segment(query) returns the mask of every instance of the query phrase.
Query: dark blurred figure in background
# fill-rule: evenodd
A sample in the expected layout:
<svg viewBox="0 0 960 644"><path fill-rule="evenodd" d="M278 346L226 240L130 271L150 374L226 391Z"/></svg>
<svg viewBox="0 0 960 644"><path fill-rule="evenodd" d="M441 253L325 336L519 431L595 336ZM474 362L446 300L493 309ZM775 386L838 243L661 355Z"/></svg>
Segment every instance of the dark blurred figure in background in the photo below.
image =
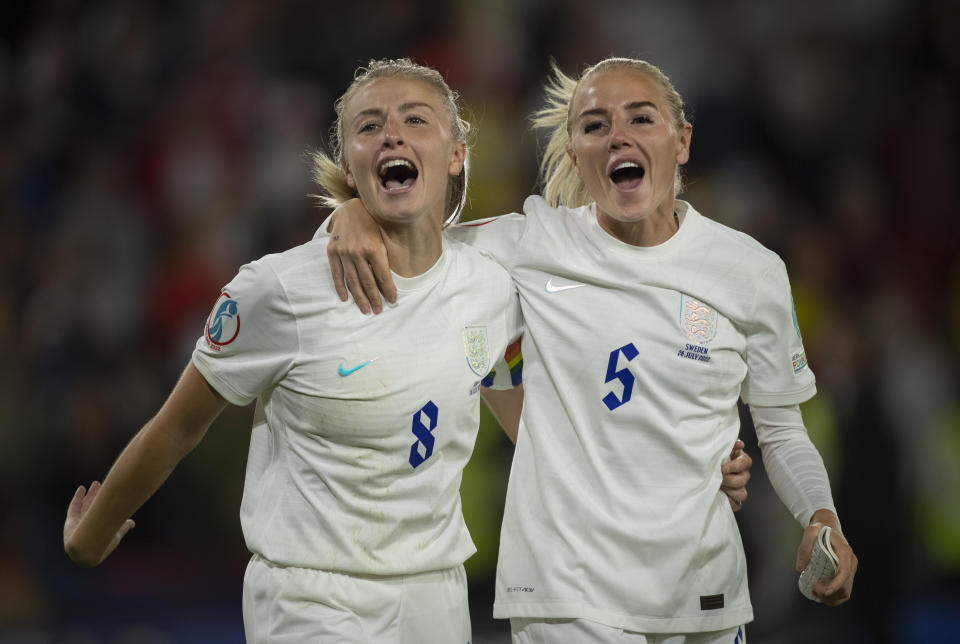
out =
<svg viewBox="0 0 960 644"><path fill-rule="evenodd" d="M55 537L75 481L107 468L133 425L158 406L189 353L210 301L229 278L224 269L307 240L326 213L315 209L303 142L320 142L332 119L332 96L359 63L374 57L409 55L440 70L462 95L483 135L473 154L472 212L504 212L536 190L535 141L523 117L538 106L549 55L567 70L617 51L659 63L684 89L699 135L687 176L689 200L714 204L713 216L778 252L788 264L809 362L817 374L820 395L803 408L805 421L833 476L836 505L863 565L856 596L839 612L809 604L779 572L793 556L792 522L755 466L748 507L740 514L756 614L750 642L947 642L960 632L960 401L957 363L960 338L960 254L958 226L959 5L947 0L803 3L727 2L489 2L427 7L407 0L377 1L329 8L306 2L36 2L6 11L0 23L0 446L0 642L234 642L240 640L239 573L246 557L237 521L250 409L226 413L162 491L136 518L142 529L110 563L93 573L72 568ZM504 625L489 620L492 577L510 446L482 430L476 457L464 476L464 511L480 552L468 562L476 642L505 642ZM174 555L192 570L189 585L169 564ZM518 139L528 148L507 156L492 153ZM182 504L198 484L210 493Z"/></svg>

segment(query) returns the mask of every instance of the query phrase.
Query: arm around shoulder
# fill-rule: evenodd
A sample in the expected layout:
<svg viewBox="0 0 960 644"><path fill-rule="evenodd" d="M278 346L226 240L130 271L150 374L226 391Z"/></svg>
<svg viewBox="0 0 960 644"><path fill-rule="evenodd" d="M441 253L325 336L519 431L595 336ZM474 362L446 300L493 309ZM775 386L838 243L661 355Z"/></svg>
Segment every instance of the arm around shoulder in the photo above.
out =
<svg viewBox="0 0 960 644"><path fill-rule="evenodd" d="M353 198L342 204L330 215L328 228L331 238L327 246L327 256L336 290L341 301L346 301L349 293L353 295L356 305L364 313L382 313L381 293L391 303L395 302L397 297L396 287L393 281L385 245L378 225L359 198Z"/></svg>

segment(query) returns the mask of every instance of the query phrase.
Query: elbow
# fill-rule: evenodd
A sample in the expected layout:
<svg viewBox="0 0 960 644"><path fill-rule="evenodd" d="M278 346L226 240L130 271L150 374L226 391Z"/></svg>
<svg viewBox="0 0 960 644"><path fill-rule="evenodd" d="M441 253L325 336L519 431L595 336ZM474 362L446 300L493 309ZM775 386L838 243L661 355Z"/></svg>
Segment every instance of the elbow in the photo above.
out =
<svg viewBox="0 0 960 644"><path fill-rule="evenodd" d="M86 549L71 541L65 541L64 548L66 553L73 562L83 567L94 567L101 563L102 558L88 549Z"/></svg>

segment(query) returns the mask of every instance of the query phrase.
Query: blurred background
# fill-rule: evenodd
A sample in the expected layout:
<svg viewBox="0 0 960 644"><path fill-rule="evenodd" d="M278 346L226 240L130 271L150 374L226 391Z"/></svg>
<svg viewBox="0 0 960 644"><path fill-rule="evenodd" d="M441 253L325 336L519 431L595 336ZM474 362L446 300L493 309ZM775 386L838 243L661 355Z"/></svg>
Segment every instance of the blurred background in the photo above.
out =
<svg viewBox="0 0 960 644"><path fill-rule="evenodd" d="M821 393L804 407L805 420L827 463L842 522L860 560L854 596L842 609L826 609L801 598L793 566L800 531L766 481L748 416L742 433L755 460L748 504L738 516L747 550L756 619L748 628L750 642L960 642L960 413L957 360L960 355L960 246L958 242L960 4L951 0L627 1L464 0L449 3L214 0L160 2L40 0L5 7L0 24L0 643L50 644L211 643L242 641L240 590L247 556L238 519L251 409L230 408L136 518L137 527L105 565L90 571L73 566L62 552L61 529L67 503L77 485L103 476L121 448L162 403L186 362L220 287L248 260L307 241L327 213L315 206L304 153L324 145L336 100L358 66L371 58L409 56L438 68L461 94L476 131L468 219L516 210L537 186L537 143L526 118L539 105L550 56L569 74L608 55L643 57L664 69L689 104L694 130L685 198L710 217L746 232L780 254L788 265L807 353ZM468 562L476 644L507 643L509 626L492 618L492 583L511 446L488 416L463 483L463 503L479 552Z"/></svg>

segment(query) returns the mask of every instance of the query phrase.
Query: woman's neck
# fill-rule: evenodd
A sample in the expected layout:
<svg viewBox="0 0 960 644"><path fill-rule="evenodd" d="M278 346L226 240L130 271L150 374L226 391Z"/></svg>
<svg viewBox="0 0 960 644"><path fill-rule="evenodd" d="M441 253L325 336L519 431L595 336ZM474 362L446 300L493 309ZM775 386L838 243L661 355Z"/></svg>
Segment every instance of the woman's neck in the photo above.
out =
<svg viewBox="0 0 960 644"><path fill-rule="evenodd" d="M413 277L423 274L437 262L442 252L442 230L440 224L431 218L423 217L416 224L395 226L380 224L391 270L402 277Z"/></svg>
<svg viewBox="0 0 960 644"><path fill-rule="evenodd" d="M673 201L658 209L654 213L640 220L627 222L615 219L597 209L597 220L602 229L618 240L630 245L645 247L656 246L663 243L672 237L679 229L679 220L673 208Z"/></svg>

